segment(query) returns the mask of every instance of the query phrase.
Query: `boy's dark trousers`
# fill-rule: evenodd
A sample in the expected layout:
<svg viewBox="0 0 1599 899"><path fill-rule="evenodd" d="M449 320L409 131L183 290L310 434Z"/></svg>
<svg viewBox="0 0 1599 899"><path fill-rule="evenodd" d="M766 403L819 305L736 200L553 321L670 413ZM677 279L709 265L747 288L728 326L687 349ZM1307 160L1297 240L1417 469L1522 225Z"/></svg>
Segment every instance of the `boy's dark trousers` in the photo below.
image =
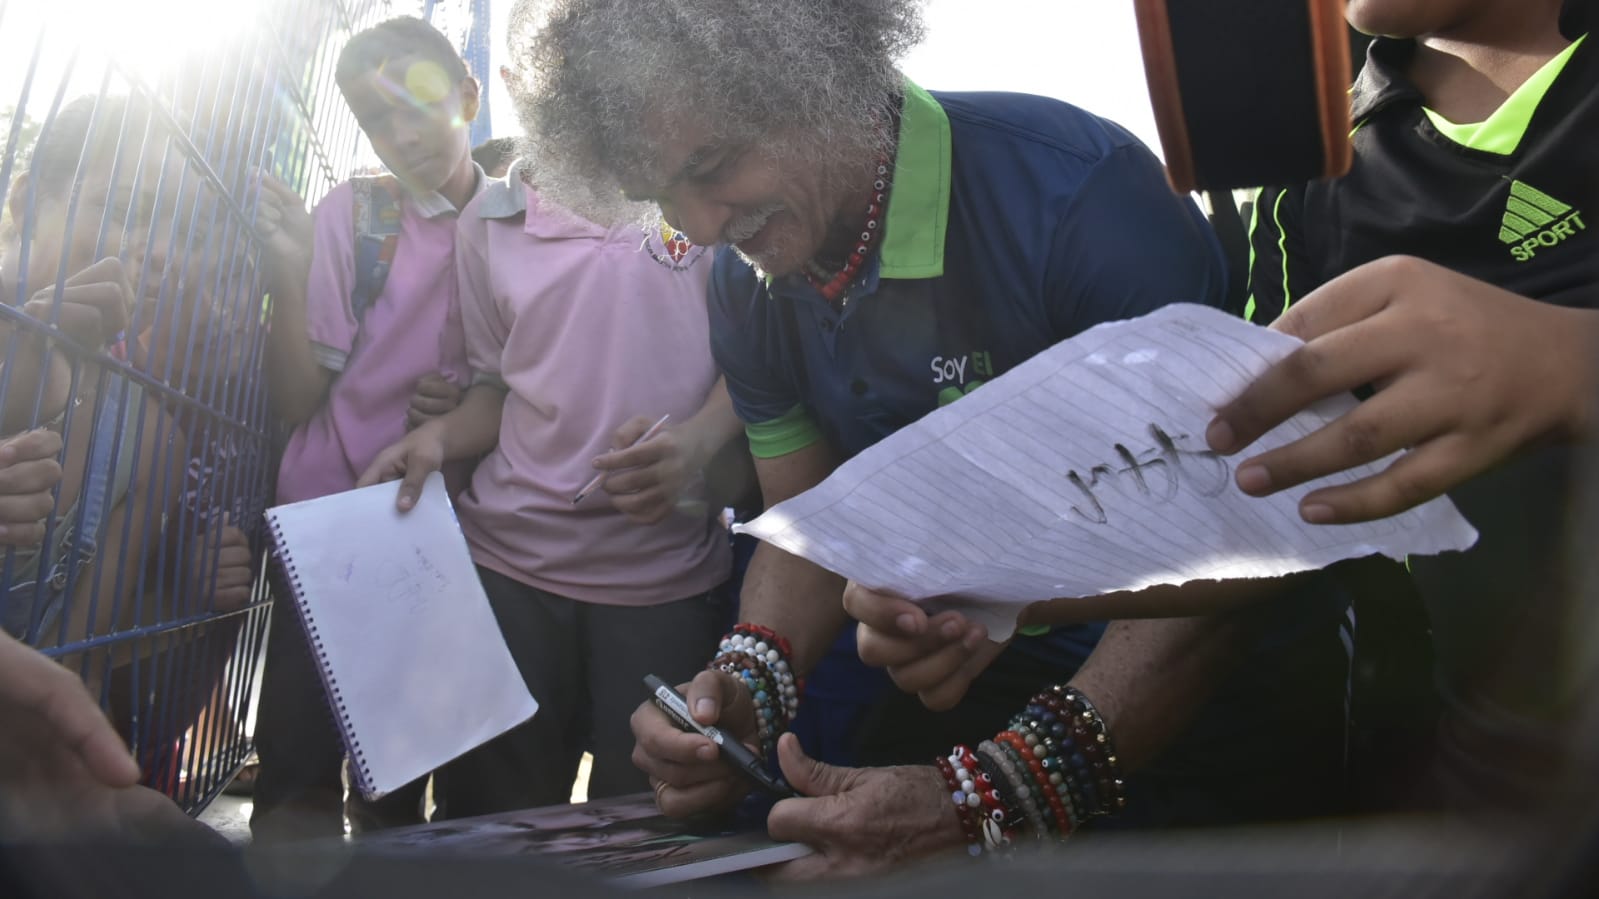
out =
<svg viewBox="0 0 1599 899"><path fill-rule="evenodd" d="M583 750L594 753L587 797L595 799L649 790L648 778L631 761L634 740L628 719L648 696L643 677L652 673L673 684L687 681L706 666L726 625L728 602L722 589L654 606L614 606L576 601L540 590L479 566L479 574L511 654L540 707L532 720L448 763L438 770L438 819L467 817L568 802Z"/></svg>
<svg viewBox="0 0 1599 899"><path fill-rule="evenodd" d="M287 592L279 588L271 613L270 635L254 741L261 766L254 789L251 828L254 841L284 841L343 835L346 812L356 832L423 822L421 806L427 778L420 779L375 801L367 801L352 789L346 804L341 775L345 752L304 633Z"/></svg>

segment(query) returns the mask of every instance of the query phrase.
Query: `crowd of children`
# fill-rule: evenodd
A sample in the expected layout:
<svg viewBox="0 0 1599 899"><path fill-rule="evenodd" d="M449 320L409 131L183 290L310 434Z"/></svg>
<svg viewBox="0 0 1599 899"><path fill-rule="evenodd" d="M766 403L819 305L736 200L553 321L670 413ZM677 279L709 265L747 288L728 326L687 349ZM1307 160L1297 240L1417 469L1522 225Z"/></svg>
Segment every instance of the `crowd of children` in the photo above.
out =
<svg viewBox="0 0 1599 899"><path fill-rule="evenodd" d="M255 223L270 314L265 366L274 412L290 429L275 494L286 503L398 479L403 510L430 473L443 470L497 621L540 712L531 721L448 764L433 776L435 816L462 817L566 801L583 752L592 753L591 798L651 789L673 815L726 807L748 792L703 738L682 733L638 697L646 673L682 683L697 716L745 738L807 795L772 811L771 833L820 847L796 875L858 873L955 847L996 848L1021 831L1065 835L1081 825L1212 825L1348 812L1345 613L1354 606L1355 638L1438 659L1438 701L1399 708L1414 746L1376 748L1425 772L1403 796L1392 764L1356 766L1364 806L1539 811L1558 794L1568 720L1584 699L1565 676L1570 526L1566 508L1591 431L1599 300L1599 244L1584 216L1599 204L1599 169L1585 140L1599 110L1590 0L1355 0L1349 22L1378 37L1353 89L1355 168L1340 179L1263 189L1253 209L1250 315L1307 342L1221 411L1206 438L1217 453L1241 453L1270 426L1325 395L1359 389L1367 401L1320 433L1237 466L1237 488L1261 496L1410 448L1378 477L1310 493L1300 513L1315 525L1379 518L1447 491L1483 534L1473 551L1372 572L1357 562L1263 588L1225 584L1148 592L1129 621L1087 622L1082 602L1039 598L1025 635L1003 646L955 612L935 616L763 546L738 592L723 511L748 484L713 484L731 445L752 464L767 505L821 482L841 461L978 384L935 393L919 377L932 353L982 353L989 378L1085 328L1178 300L1218 303L1229 275L1201 214L1167 187L1155 157L1115 124L1057 102L1016 95L931 93L902 79L892 63L917 32L913 2L882 0L749 15L733 27L713 2L631 11L619 0L576 0L555 10L523 0L512 36L519 109L540 138L526 158L467 141L482 90L445 36L417 18L392 19L351 37L337 59L337 88L389 173L340 183L310 213L289 187L262 174ZM61 347L10 317L0 331L0 540L7 552L3 626L35 646L139 623L126 593L172 590L172 574L101 572L80 544L193 545L179 567L215 610L244 605L259 561L228 514L182 515L168 469L191 458L192 420L127 377L78 375L74 351L119 346L136 369L191 390L238 375L238 356L221 350L174 376L196 334L226 333L205 285L221 284L162 222L186 200L160 158L115 166L116 140L96 139L89 102L66 105L14 186L0 284L7 300L66 335ZM341 747L302 633L279 602L261 691L254 833L262 841L422 821L423 781L375 803L344 795ZM560 205L600 184L659 205L660 220L598 223ZM829 16L874 37L852 51L802 39ZM130 661L107 650L64 660L94 686ZM119 785L128 775L101 739L81 744L91 772ZM672 98L650 97L652 64L683 73ZM804 72L855 93L775 86L785 72ZM139 100L100 101L98 116L150 120ZM1064 715L1105 746L1073 752ZM1011 778L969 806L970 780ZM67 202L77 169L97 207ZM778 739L801 712L826 726ZM838 694L797 689L807 673Z"/></svg>

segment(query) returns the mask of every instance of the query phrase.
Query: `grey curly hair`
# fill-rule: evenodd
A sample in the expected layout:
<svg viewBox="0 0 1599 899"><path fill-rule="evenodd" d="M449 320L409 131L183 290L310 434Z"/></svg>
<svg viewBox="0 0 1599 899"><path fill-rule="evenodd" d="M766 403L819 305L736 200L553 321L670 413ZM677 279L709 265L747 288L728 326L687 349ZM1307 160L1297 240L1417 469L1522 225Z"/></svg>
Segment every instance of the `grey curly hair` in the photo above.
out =
<svg viewBox="0 0 1599 899"><path fill-rule="evenodd" d="M880 129L903 85L896 61L923 37L920 0L519 0L511 13L510 44L516 108L527 138L524 150L542 193L593 218L616 218L616 209L599 209L617 195L620 178L656 175L660 168L659 148L687 128L709 129L709 142L726 145L781 144L782 159L818 165L828 174L863 165L893 140L892 129Z"/></svg>

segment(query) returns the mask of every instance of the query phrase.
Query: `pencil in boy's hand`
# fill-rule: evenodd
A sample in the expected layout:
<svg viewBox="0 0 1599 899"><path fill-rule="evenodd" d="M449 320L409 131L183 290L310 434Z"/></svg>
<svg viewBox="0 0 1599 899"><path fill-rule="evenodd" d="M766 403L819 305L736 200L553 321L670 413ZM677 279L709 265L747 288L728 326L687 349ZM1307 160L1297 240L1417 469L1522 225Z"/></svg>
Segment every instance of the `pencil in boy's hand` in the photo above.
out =
<svg viewBox="0 0 1599 899"><path fill-rule="evenodd" d="M657 434L665 425L670 417L670 413L664 415L653 424L642 434L626 447L620 449L630 449L648 440ZM603 472L594 476L578 493L572 500L572 505L577 506L599 486L608 473Z"/></svg>

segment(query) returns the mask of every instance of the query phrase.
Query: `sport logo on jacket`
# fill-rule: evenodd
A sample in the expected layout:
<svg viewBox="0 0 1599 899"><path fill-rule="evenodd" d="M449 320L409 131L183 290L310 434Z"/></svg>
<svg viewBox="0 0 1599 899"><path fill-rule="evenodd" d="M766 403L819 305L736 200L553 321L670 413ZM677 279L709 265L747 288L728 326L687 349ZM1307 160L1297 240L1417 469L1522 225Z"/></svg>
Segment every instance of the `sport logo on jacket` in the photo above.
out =
<svg viewBox="0 0 1599 899"><path fill-rule="evenodd" d="M1501 241L1510 246L1513 257L1519 262L1526 262L1535 258L1541 249L1554 247L1586 229L1581 211L1519 180L1512 182L1499 236Z"/></svg>

